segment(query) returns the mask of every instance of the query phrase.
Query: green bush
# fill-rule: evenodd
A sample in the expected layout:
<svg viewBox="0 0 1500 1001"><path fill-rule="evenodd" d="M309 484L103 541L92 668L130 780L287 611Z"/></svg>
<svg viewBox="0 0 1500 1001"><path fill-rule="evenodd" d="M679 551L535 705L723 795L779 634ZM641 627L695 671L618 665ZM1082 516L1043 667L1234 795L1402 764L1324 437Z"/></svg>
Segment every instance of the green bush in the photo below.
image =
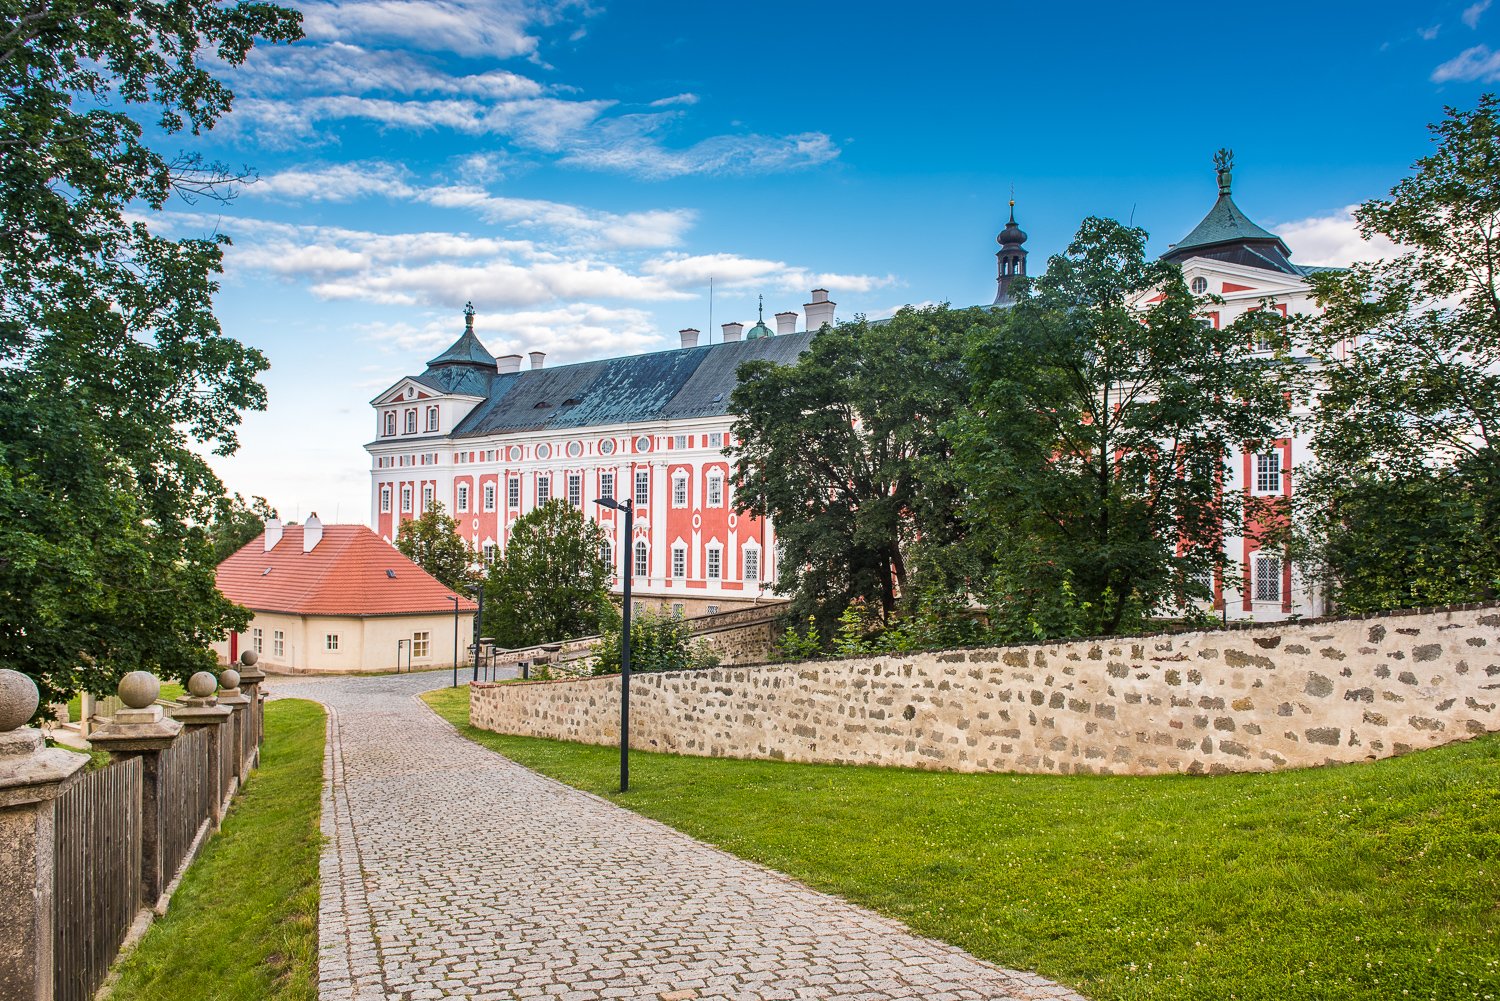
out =
<svg viewBox="0 0 1500 1001"><path fill-rule="evenodd" d="M715 667L720 659L704 640L692 640L689 627L680 616L644 612L633 617L631 628L631 668L633 672L657 672ZM622 629L619 620L607 622L594 649L596 660L593 674L600 675L620 673Z"/></svg>

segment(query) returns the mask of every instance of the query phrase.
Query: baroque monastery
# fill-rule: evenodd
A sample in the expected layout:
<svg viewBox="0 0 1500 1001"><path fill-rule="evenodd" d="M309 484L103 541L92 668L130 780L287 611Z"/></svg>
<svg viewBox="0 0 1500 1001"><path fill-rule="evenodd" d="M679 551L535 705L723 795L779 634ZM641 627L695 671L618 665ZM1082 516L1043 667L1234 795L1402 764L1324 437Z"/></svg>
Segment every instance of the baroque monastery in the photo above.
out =
<svg viewBox="0 0 1500 1001"><path fill-rule="evenodd" d="M805 329L798 331L796 312L777 313L774 333L762 320L746 331L741 323L724 323L722 343L699 345L697 329L682 330L679 349L547 368L540 352L495 358L476 337L472 307L466 308L465 331L420 374L408 376L374 398L377 437L366 446L372 460L372 525L381 536L393 541L401 524L437 501L452 513L471 548L488 560L503 552L514 520L549 499L562 497L602 525L609 541L605 556L617 570L628 559L634 595L643 603L691 615L725 611L774 597L768 588L778 573L774 526L737 509L731 480L729 400L740 364L757 358L791 364L822 326L835 322L835 304L818 288L804 307ZM1291 263L1292 251L1280 238L1252 222L1233 201L1228 159L1219 163L1217 201L1199 224L1162 256L1181 266L1193 292L1223 297L1204 320L1220 326L1269 303L1284 314L1316 312L1306 277L1322 269ZM1255 524L1226 543L1242 577L1216 582L1215 609L1230 618L1276 619L1321 612L1319 600L1278 557L1260 554ZM1292 438L1256 444L1233 457L1228 489L1291 498L1294 465L1306 458L1305 441ZM1011 305L1011 284L1026 275L1026 234L1016 225L1013 201L1010 220L998 236L996 309ZM633 538L623 540L623 515L593 503L603 496L631 497L636 509Z"/></svg>

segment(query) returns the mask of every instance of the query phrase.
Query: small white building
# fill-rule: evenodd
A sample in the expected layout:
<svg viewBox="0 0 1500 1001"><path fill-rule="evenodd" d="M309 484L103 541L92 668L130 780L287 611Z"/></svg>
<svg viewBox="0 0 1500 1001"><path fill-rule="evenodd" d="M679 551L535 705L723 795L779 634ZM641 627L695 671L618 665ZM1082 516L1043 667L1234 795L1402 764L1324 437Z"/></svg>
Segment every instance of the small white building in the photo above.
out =
<svg viewBox="0 0 1500 1001"><path fill-rule="evenodd" d="M232 662L244 648L257 651L262 669L276 673L391 671L409 664L414 669L442 668L464 663L473 637L475 602L445 586L394 548L391 544L363 525L323 525L314 513L302 527L268 520L264 533L225 560L218 568L217 585L226 597L255 613L245 632L232 634L213 646L222 661Z"/></svg>

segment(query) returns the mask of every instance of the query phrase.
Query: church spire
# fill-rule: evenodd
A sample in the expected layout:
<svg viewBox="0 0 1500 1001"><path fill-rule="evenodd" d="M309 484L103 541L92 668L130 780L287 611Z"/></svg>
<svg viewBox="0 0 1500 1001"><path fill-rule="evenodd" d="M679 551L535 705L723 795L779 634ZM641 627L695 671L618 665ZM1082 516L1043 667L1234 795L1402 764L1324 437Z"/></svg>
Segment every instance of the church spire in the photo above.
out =
<svg viewBox="0 0 1500 1001"><path fill-rule="evenodd" d="M997 306L1008 306L1014 302L1012 286L1016 279L1025 277L1027 252L1024 247L1028 235L1015 223L1015 200L1013 196L1009 203L1010 214L1008 222L997 237L1001 249L996 254L998 267L997 284L997 294L993 304Z"/></svg>

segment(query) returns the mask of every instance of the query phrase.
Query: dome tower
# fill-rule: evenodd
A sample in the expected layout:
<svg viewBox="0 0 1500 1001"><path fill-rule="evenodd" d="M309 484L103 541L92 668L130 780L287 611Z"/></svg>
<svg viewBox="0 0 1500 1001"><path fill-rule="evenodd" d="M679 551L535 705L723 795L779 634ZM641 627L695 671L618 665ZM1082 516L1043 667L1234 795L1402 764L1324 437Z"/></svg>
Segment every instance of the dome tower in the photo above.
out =
<svg viewBox="0 0 1500 1001"><path fill-rule="evenodd" d="M1008 222L997 238L1000 248L996 255L998 265L997 294L992 305L1007 306L1014 304L1012 286L1016 279L1025 277L1027 252L1023 247L1028 235L1017 226L1014 214L1015 201L1013 197L1009 202L1010 214Z"/></svg>

